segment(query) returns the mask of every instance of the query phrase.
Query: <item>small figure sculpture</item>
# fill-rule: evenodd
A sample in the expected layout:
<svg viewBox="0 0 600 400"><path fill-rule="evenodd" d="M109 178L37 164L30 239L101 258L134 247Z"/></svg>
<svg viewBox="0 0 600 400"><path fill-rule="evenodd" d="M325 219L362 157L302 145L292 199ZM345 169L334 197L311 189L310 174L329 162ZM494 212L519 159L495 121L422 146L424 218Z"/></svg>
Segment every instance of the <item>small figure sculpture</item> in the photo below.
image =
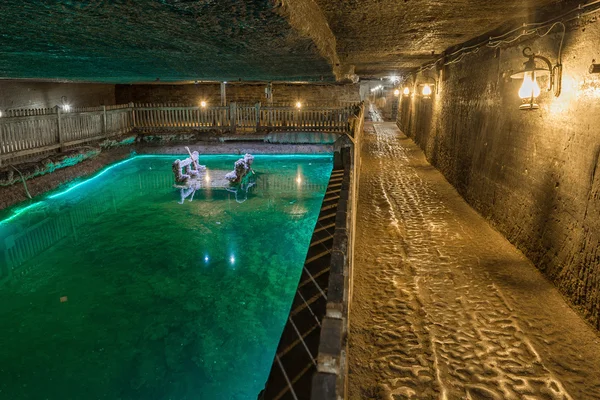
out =
<svg viewBox="0 0 600 400"><path fill-rule="evenodd" d="M173 165L173 172L175 177L175 181L179 184L183 184L187 182L190 178L198 178L202 172L206 171L206 166L200 165L198 164L199 154L197 151L191 152L187 146L186 149L190 157L183 160L176 159Z"/></svg>
<svg viewBox="0 0 600 400"><path fill-rule="evenodd" d="M246 154L243 158L236 161L234 167L234 171L227 173L224 178L228 179L231 183L238 183L250 172L254 173L251 167L253 162L254 158L251 154Z"/></svg>

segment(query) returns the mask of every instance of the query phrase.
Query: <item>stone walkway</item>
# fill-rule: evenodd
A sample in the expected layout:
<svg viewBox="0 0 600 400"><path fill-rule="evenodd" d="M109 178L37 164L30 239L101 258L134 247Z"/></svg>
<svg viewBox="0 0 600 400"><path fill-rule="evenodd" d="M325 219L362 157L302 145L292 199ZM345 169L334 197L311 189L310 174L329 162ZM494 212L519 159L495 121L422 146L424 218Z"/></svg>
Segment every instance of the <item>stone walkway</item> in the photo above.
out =
<svg viewBox="0 0 600 400"><path fill-rule="evenodd" d="M366 123L359 197L357 239L355 251L354 288L350 321L349 376L350 399L600 399L600 338L594 330L583 322L568 306L557 291L530 262L468 205L438 171L428 164L419 148L392 123Z"/></svg>

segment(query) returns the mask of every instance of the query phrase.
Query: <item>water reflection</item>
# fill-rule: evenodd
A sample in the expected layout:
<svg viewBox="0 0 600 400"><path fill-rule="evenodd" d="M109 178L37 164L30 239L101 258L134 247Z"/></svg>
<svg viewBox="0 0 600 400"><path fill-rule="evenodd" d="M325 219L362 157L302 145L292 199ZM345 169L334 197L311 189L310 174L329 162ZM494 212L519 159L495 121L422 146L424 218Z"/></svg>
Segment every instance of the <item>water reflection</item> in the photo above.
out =
<svg viewBox="0 0 600 400"><path fill-rule="evenodd" d="M223 190L191 190L183 195L173 188L172 159L140 159L126 164L54 199L46 199L0 226L0 268L3 277L15 276L0 289L0 317L4 329L0 333L0 358L6 379L0 379L0 398L45 398L51 400L70 398L143 399L256 398L267 376L291 304L331 168L329 159L314 168L287 159L261 164L262 175L248 191L250 200L238 205L234 194ZM303 184L322 188L321 192L297 189L296 164L304 165ZM211 173L229 167L231 158L220 158L211 162Z"/></svg>
<svg viewBox="0 0 600 400"><path fill-rule="evenodd" d="M193 201L193 198L196 191L201 188L201 184L192 184L185 188L180 188L180 194L181 198L179 202L179 204L183 204L185 199L189 197L189 202Z"/></svg>
<svg viewBox="0 0 600 400"><path fill-rule="evenodd" d="M121 167L126 175L121 178L119 185L110 185L108 180L98 184L103 189L95 192L93 196L87 196L85 191L77 191L70 188L59 197L52 200L36 203L16 216L10 217L0 227L0 262L0 281L16 275L28 272L18 268L56 244L68 240L77 243L79 231L87 229L95 222L108 215L118 214L120 206L138 196L146 196L160 192L172 191L173 183L172 171L166 170L141 168L132 163ZM273 208L277 202L270 200L288 192L294 195L290 208L283 211L294 218L302 218L308 210L296 199L301 195L300 186L307 191L324 191L327 185L321 182L315 183L303 175L300 167L295 176L272 173L259 174L255 180L243 183L237 187L227 189L237 203L243 203L252 194L268 198L266 205ZM184 204L185 200L192 201L201 184L180 188L178 204ZM211 198L211 188L202 189L205 199ZM80 187L81 182L73 187Z"/></svg>

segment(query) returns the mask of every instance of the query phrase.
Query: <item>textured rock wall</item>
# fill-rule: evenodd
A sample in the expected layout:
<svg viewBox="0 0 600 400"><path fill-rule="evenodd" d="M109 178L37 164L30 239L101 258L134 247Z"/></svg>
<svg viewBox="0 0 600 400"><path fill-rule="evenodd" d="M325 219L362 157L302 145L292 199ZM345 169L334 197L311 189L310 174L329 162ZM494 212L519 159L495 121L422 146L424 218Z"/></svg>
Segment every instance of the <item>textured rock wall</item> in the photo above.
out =
<svg viewBox="0 0 600 400"><path fill-rule="evenodd" d="M520 249L552 280L571 303L587 320L600 330L600 129L600 75L589 74L588 69L593 59L600 60L600 24L582 21L579 26L571 26L566 35L563 59L564 70L562 95L557 98L544 91L538 100L540 110L529 112L520 111L518 93L520 83L507 77L511 70L518 70L525 60L520 53L526 45L556 62L560 36L556 34L528 40L497 52L483 48L478 54L466 56L463 62L448 66L442 71L438 90L429 100L418 96L401 98L397 124L422 147L431 163L439 169L465 199ZM428 72L430 76L437 76L434 70ZM425 79L420 74L417 83Z"/></svg>
<svg viewBox="0 0 600 400"><path fill-rule="evenodd" d="M119 104L131 102L140 103L172 103L195 104L203 100L211 104L220 104L220 85L211 83L201 84L171 85L116 85L116 99ZM311 84L285 84L273 83L273 103L278 104L284 103L292 104L298 101L308 104L335 104L339 102L360 102L359 86L354 84L325 84L321 85ZM253 104L257 102L267 103L265 96L266 84L244 84L235 83L227 85L227 101Z"/></svg>
<svg viewBox="0 0 600 400"><path fill-rule="evenodd" d="M68 103L75 107L83 107L103 105L111 105L115 104L115 86L106 84L68 83L33 82L25 81L4 81L0 80L0 110L10 109L33 108L45 108L52 107L61 104L61 97L66 95Z"/></svg>

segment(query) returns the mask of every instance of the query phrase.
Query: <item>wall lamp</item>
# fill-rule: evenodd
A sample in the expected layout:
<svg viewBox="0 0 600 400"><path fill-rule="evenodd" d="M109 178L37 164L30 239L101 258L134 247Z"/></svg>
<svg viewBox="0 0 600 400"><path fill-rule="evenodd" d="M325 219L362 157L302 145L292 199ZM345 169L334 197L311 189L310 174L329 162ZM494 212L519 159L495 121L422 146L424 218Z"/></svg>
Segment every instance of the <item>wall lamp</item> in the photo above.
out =
<svg viewBox="0 0 600 400"><path fill-rule="evenodd" d="M410 90L408 86L404 88L403 91L403 95L405 96L409 96L410 94Z"/></svg>
<svg viewBox="0 0 600 400"><path fill-rule="evenodd" d="M511 79L523 79L522 85L518 93L523 102L519 108L521 110L535 110L539 108L539 105L535 103L536 98L541 94L541 90L537 80L538 77L545 76L549 76L547 92L553 91L556 97L560 96L561 88L562 64L553 65L548 58L534 54L529 46L523 49L523 56L527 58L523 70L511 75ZM545 65L540 67L536 64L536 60L542 61Z"/></svg>
<svg viewBox="0 0 600 400"><path fill-rule="evenodd" d="M431 83L422 83L424 84L419 84L420 89L420 93L419 93L423 98L427 99L431 98L431 96L433 92L433 88L435 88L437 84Z"/></svg>
<svg viewBox="0 0 600 400"><path fill-rule="evenodd" d="M400 91L399 89L395 89L394 92L394 96L397 97L400 95Z"/></svg>
<svg viewBox="0 0 600 400"><path fill-rule="evenodd" d="M423 85L422 86L422 93L423 97L428 98L430 98L432 93L431 85L429 84L425 84Z"/></svg>
<svg viewBox="0 0 600 400"><path fill-rule="evenodd" d="M64 112L68 112L72 109L71 108L70 104L69 104L66 96L62 96L61 99L61 104L60 106Z"/></svg>

